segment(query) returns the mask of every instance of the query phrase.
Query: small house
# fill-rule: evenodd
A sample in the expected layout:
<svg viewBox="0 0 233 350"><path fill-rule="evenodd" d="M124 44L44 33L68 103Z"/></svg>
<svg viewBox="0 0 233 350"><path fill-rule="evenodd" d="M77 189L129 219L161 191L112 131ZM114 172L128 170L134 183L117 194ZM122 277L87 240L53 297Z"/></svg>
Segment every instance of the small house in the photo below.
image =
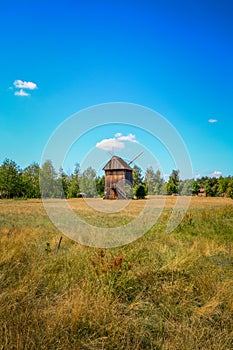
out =
<svg viewBox="0 0 233 350"><path fill-rule="evenodd" d="M200 188L198 193L198 197L199 196L203 197L206 196L206 193L204 188Z"/></svg>
<svg viewBox="0 0 233 350"><path fill-rule="evenodd" d="M128 189L132 189L132 169L121 157L113 156L108 162L103 169L105 172L105 194L104 199L128 199Z"/></svg>

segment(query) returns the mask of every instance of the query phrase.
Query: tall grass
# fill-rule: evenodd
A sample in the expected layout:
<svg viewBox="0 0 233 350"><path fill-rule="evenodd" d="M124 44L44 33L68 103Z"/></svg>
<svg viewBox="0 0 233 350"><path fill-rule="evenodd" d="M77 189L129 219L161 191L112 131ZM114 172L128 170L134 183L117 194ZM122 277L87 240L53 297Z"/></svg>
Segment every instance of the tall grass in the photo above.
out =
<svg viewBox="0 0 233 350"><path fill-rule="evenodd" d="M40 349L72 350L81 349L178 349L203 349L230 350L233 346L233 209L232 202L222 202L217 205L210 201L202 209L195 198L188 212L181 223L172 234L166 234L165 229L170 210L168 206L157 224L145 236L126 246L112 249L99 249L84 247L64 237L60 249L56 250L60 235L54 228L45 214L40 201L0 201L0 349L23 349L27 350ZM91 218L91 212L83 210L82 216ZM122 214L125 221L127 211ZM141 206L140 202L136 202L135 206Z"/></svg>

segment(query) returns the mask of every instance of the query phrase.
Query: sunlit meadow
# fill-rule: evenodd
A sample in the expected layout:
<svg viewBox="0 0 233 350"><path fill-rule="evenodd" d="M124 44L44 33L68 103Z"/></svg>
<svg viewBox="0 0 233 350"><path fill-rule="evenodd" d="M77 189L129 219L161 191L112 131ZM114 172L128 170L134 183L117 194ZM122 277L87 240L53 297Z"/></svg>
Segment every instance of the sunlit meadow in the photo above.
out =
<svg viewBox="0 0 233 350"><path fill-rule="evenodd" d="M104 249L86 247L70 240L57 231L47 216L40 200L0 200L0 349L30 350L35 349L73 350L80 349L163 349L171 350L190 349L229 350L233 348L233 203L231 199L221 198L204 198L193 197L188 211L180 224L172 233L168 234L165 230L175 199L167 196L165 207L159 220L149 232L139 239L123 247ZM93 224L108 226L108 219L113 224L124 224L136 217L145 204L145 200L135 200L120 213L105 215L92 209L81 199L69 200L70 206L84 219Z"/></svg>

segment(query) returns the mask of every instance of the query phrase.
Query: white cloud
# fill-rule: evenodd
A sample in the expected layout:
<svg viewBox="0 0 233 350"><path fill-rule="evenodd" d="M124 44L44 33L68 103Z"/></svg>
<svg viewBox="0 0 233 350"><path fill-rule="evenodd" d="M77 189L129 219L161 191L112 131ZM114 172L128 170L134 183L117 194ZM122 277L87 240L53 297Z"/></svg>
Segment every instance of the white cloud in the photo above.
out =
<svg viewBox="0 0 233 350"><path fill-rule="evenodd" d="M199 173L194 175L196 176L195 177L196 179L201 177L201 174Z"/></svg>
<svg viewBox="0 0 233 350"><path fill-rule="evenodd" d="M136 139L135 135L131 134L129 134L125 136L122 135L117 137L118 140L121 141L127 141L135 143L139 143L138 142ZM120 134L119 132L118 134Z"/></svg>
<svg viewBox="0 0 233 350"><path fill-rule="evenodd" d="M25 89L33 90L37 88L37 84L29 81L28 82L20 80L15 80L13 84L16 87L14 88Z"/></svg>
<svg viewBox="0 0 233 350"><path fill-rule="evenodd" d="M216 119L209 119L208 122L211 123L217 123L219 121Z"/></svg>
<svg viewBox="0 0 233 350"><path fill-rule="evenodd" d="M210 175L210 176L215 177L219 177L223 174L222 173L221 171L216 171L216 170L211 174Z"/></svg>
<svg viewBox="0 0 233 350"><path fill-rule="evenodd" d="M96 147L102 149L106 151L113 151L117 149L123 149L125 147L124 143L114 138L109 138L111 139L104 139L96 144Z"/></svg>
<svg viewBox="0 0 233 350"><path fill-rule="evenodd" d="M137 139L136 141L136 136L132 134L125 135L121 135L123 134L119 132L114 135L115 136L114 138L104 139L97 143L96 146L98 148L102 149L106 151L111 151L123 149L125 147L125 143L122 141L127 141L135 143L138 143Z"/></svg>
<svg viewBox="0 0 233 350"><path fill-rule="evenodd" d="M26 92L22 89L18 90L20 91L15 91L14 95L17 96L30 96L30 94Z"/></svg>

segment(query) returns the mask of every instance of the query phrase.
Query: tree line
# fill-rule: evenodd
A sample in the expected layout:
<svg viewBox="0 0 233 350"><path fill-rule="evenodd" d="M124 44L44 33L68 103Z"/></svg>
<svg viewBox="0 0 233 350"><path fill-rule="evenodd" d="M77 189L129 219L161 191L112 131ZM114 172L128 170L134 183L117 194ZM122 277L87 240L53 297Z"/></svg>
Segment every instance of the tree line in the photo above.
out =
<svg viewBox="0 0 233 350"><path fill-rule="evenodd" d="M74 198L82 196L91 197L104 197L104 176L97 176L95 169L89 167L81 173L79 164L76 164L74 170L71 174L67 174L61 167L57 173L50 159L40 166L36 163L31 164L22 170L13 160L5 159L0 166L0 198L40 198L40 196L54 198ZM138 198L143 198L147 195L198 195L200 192L208 196L225 196L233 198L233 176L223 177L203 177L195 180L193 179L183 180L179 179L179 170L173 170L166 182L162 176L160 170L155 171L152 167L147 168L143 177L141 168L135 165L133 168L133 195Z"/></svg>

